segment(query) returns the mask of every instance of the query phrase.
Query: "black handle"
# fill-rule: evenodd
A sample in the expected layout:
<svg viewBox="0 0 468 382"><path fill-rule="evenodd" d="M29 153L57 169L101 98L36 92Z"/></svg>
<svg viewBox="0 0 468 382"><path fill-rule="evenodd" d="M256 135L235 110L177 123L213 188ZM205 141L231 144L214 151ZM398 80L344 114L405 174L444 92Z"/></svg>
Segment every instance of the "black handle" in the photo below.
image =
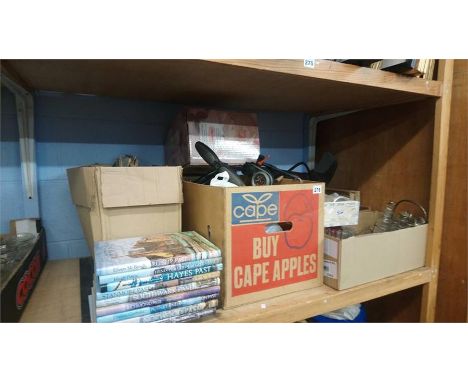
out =
<svg viewBox="0 0 468 382"><path fill-rule="evenodd" d="M195 143L195 147L197 151L205 162L214 167L217 168L222 164L220 160L213 150L201 141L198 141Z"/></svg>
<svg viewBox="0 0 468 382"><path fill-rule="evenodd" d="M202 158L210 165L216 169L218 173L224 171L228 172L229 176L229 181L234 184L238 186L245 186L245 184L242 180L236 173L236 171L226 164L220 161L220 160L213 150L201 141L197 141L195 144L195 148Z"/></svg>

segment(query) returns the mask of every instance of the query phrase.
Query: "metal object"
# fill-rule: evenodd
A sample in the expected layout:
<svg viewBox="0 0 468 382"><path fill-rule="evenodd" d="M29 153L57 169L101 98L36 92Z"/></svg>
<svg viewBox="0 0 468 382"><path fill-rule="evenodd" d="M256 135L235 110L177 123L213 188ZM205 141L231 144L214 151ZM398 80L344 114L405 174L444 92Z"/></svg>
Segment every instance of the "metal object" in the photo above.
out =
<svg viewBox="0 0 468 382"><path fill-rule="evenodd" d="M242 166L242 173L245 175L250 177L252 186L256 186L273 185L274 180L271 174L255 164L256 163L248 162Z"/></svg>
<svg viewBox="0 0 468 382"><path fill-rule="evenodd" d="M373 231L374 233L378 233L392 231L393 229L393 214L395 207L396 204L392 201L388 202L384 211L383 216L375 225Z"/></svg>
<svg viewBox="0 0 468 382"><path fill-rule="evenodd" d="M428 219L427 211L418 203L404 198L396 203L392 201L388 203L384 211L383 216L375 225L373 229L373 233L387 232L407 228L413 227L427 223ZM402 203L410 203L417 207L421 211L423 216L416 216L408 211L403 211L396 215L395 213L397 209Z"/></svg>

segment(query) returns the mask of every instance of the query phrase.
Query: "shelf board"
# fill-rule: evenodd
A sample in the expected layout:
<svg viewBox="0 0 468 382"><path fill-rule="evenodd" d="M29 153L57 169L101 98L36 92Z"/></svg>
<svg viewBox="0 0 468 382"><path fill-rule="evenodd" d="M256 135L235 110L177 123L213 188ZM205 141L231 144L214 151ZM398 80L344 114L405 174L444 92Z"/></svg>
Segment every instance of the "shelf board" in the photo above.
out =
<svg viewBox="0 0 468 382"><path fill-rule="evenodd" d="M302 60L2 60L2 71L29 89L93 95L109 96L183 104L257 111L301 111L316 115L384 106L416 101L441 95L441 82L405 76L389 72L324 60L316 60L314 69L305 68Z"/></svg>
<svg viewBox="0 0 468 382"><path fill-rule="evenodd" d="M360 303L430 282L432 278L432 272L430 268L425 267L345 290L339 291L325 286L288 294L274 298L226 310L220 308L214 317L208 318L201 322L222 323L235 323L284 322L297 322L313 316L339 309L353 304Z"/></svg>

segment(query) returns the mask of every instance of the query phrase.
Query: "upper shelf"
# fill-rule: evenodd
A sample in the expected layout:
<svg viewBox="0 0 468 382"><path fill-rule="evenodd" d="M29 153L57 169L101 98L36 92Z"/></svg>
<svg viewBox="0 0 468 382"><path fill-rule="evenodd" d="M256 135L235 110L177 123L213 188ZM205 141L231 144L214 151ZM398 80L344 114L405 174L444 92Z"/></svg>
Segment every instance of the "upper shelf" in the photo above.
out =
<svg viewBox="0 0 468 382"><path fill-rule="evenodd" d="M404 103L441 95L441 82L409 77L388 72L323 60L315 60L315 68L305 68L303 60L2 60L2 70L29 89L130 98L193 105L201 105L259 111L302 111L317 115Z"/></svg>

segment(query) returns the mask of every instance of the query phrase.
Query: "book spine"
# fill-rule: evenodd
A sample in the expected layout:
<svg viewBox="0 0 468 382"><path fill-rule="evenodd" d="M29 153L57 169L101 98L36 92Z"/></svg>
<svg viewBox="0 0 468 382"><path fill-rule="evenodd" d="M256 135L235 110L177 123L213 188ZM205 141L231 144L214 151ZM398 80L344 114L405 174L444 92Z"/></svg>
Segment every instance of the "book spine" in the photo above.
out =
<svg viewBox="0 0 468 382"><path fill-rule="evenodd" d="M220 277L210 279L190 282L191 283L177 285L158 289L145 291L140 293L130 294L125 296L121 296L113 298L101 300L96 301L96 307L100 308L112 305L122 304L127 303L159 297L165 296L171 294L185 292L193 290L215 286L220 285ZM185 279L181 279L182 282Z"/></svg>
<svg viewBox="0 0 468 382"><path fill-rule="evenodd" d="M146 285L109 292L101 293L96 293L96 300L101 301L114 298L133 295L138 294L145 293L163 288L173 287L174 286L188 284L196 281L200 281L207 280L220 277L220 272L216 271L185 278L172 280L164 282L155 283L151 283Z"/></svg>
<svg viewBox="0 0 468 382"><path fill-rule="evenodd" d="M198 312L194 312L179 316L176 316L155 321L155 322L160 323L170 323L189 322L193 321L198 320L209 315L211 315L215 314L216 310L215 308L209 308Z"/></svg>
<svg viewBox="0 0 468 382"><path fill-rule="evenodd" d="M201 260L203 260L221 257L221 252L213 250L208 252L201 252L180 256L176 256L168 258L150 259L144 258L140 261L127 264L111 265L99 267L96 271L97 276L103 276L121 273L138 271L139 270L160 267L169 266L169 265Z"/></svg>
<svg viewBox="0 0 468 382"><path fill-rule="evenodd" d="M218 306L218 299L214 299L204 302L200 303L178 308L157 313L129 319L119 321L119 323L145 323L154 322L160 320L184 315L192 313L201 311L206 309L215 308Z"/></svg>
<svg viewBox="0 0 468 382"><path fill-rule="evenodd" d="M149 315L176 308L200 303L205 302L209 300L218 299L219 293L213 294L197 297L187 299L163 304L159 305L132 310L110 315L98 317L96 321L99 323L108 323L115 322L131 318L139 317L140 316Z"/></svg>
<svg viewBox="0 0 468 382"><path fill-rule="evenodd" d="M195 276L201 274L217 271L221 271L223 268L223 264L218 264L214 265L206 266L200 268L190 269L181 271L165 273L131 280L126 280L100 285L100 292L110 292L121 289L132 288L153 283L162 282L189 277Z"/></svg>
<svg viewBox="0 0 468 382"><path fill-rule="evenodd" d="M161 267L144 269L140 270L122 273L109 275L99 276L99 284L107 284L109 283L135 279L140 278L156 275L164 273L182 271L182 270L200 268L206 266L218 264L222 262L222 258L218 257L214 258L173 264Z"/></svg>
<svg viewBox="0 0 468 382"><path fill-rule="evenodd" d="M152 307L154 306L192 298L215 294L219 294L220 290L220 286L212 286L212 287L197 289L179 293L134 302L114 305L109 306L96 309L96 314L98 317L116 314L123 312L136 310L141 308Z"/></svg>

